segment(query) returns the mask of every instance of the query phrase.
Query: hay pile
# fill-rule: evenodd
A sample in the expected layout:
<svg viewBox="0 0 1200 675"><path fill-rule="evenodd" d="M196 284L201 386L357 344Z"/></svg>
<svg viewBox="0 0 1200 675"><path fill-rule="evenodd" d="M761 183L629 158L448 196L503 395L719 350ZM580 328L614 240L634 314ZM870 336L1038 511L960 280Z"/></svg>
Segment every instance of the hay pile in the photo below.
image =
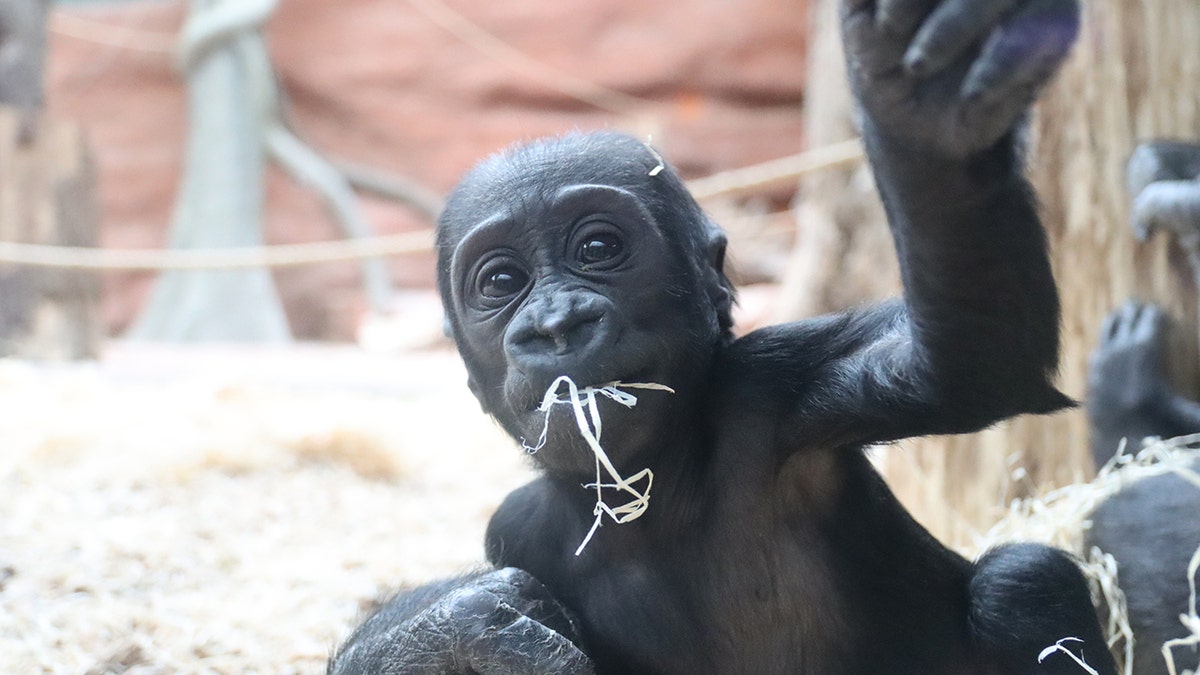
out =
<svg viewBox="0 0 1200 675"><path fill-rule="evenodd" d="M1200 458L1200 434L1164 440L1152 439L1136 455L1120 452L1104 467L1092 482L1069 485L1043 495L1014 501L1006 515L965 553L976 556L991 547L1008 541L1033 541L1053 545L1078 555L1092 588L1094 601L1099 609L1108 614L1104 627L1115 656L1127 675L1133 673L1133 637L1116 563L1112 556L1094 547L1085 551L1085 535L1091 513L1107 499L1133 483L1150 477L1173 473L1200 489L1200 475L1192 468ZM1184 628L1192 637L1169 641L1167 647L1200 643L1200 618L1197 614L1195 579L1200 553L1199 547L1185 578L1179 578L1178 583L1192 585L1190 612L1180 618ZM1175 672L1169 648L1163 652L1171 672Z"/></svg>
<svg viewBox="0 0 1200 675"><path fill-rule="evenodd" d="M530 477L523 455L478 410L455 354L441 353L390 360L332 348L275 352L120 349L99 365L47 368L0 360L0 673L316 673L359 613L387 588L455 573L481 563L485 520L507 492Z"/></svg>

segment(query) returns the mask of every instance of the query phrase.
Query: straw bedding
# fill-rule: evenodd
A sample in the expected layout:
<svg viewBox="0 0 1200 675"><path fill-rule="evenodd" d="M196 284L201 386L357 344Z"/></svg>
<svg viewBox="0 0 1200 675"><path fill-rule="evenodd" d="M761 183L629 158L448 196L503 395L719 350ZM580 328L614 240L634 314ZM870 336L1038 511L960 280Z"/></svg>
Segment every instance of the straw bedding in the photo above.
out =
<svg viewBox="0 0 1200 675"><path fill-rule="evenodd" d="M1046 494L1014 501L1004 517L976 542L968 554L977 554L994 545L1008 541L1036 541L1057 546L1077 555L1092 588L1094 601L1099 609L1110 646L1125 674L1135 673L1133 658L1133 637L1116 563L1112 556L1096 548L1085 550L1084 535L1092 511L1105 500L1136 481L1173 472L1200 491L1200 475L1194 470L1200 458L1200 434L1172 439L1150 439L1135 453L1118 453L1091 482L1068 485ZM1192 584L1190 612L1181 617L1180 639L1170 641L1175 645L1200 645L1200 619L1196 610L1196 568L1200 563L1199 547L1186 577L1178 579L1179 584ZM1163 652L1173 673L1174 669L1169 648Z"/></svg>
<svg viewBox="0 0 1200 675"><path fill-rule="evenodd" d="M315 673L361 611L388 588L453 573L480 564L483 526L500 499L529 476L523 455L480 414L453 354L430 354L397 360L349 357L343 352L315 350L288 356L183 354L187 372L163 373L181 363L174 355L148 365L130 352L105 365L36 368L22 363L0 362L0 673Z"/></svg>

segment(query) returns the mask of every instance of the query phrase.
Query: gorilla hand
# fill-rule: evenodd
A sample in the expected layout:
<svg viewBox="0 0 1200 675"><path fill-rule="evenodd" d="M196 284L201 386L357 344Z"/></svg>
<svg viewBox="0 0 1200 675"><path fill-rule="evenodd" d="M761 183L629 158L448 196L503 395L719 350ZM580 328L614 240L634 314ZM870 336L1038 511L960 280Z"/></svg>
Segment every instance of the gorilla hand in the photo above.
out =
<svg viewBox="0 0 1200 675"><path fill-rule="evenodd" d="M1141 240L1146 240L1154 231L1162 229L1176 234L1192 262L1194 274L1200 273L1196 268L1200 251L1200 143L1157 139L1140 144L1133 152L1126 165L1126 187L1132 202L1130 219L1135 235Z"/></svg>
<svg viewBox="0 0 1200 675"><path fill-rule="evenodd" d="M590 675L594 672L589 658L576 646L577 633L573 621L536 578L520 569L506 568L483 574L452 589L405 620L396 622L397 614L406 611L403 605L390 604L365 623L332 660L329 671L333 675L370 674L437 675L529 675L551 673L570 675ZM392 624L386 630L378 631L371 620L375 619Z"/></svg>
<svg viewBox="0 0 1200 675"><path fill-rule="evenodd" d="M843 31L851 81L868 119L882 139L925 147L945 157L962 159L991 147L1013 127L1066 56L1079 29L1079 10L1077 0L844 0Z"/></svg>

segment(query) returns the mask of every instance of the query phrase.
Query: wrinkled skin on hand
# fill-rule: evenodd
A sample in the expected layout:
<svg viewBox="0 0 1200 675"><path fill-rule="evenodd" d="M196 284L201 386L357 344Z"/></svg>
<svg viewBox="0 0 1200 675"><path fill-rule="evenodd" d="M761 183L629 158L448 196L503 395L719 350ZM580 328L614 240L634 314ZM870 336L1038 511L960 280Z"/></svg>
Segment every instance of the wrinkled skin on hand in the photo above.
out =
<svg viewBox="0 0 1200 675"><path fill-rule="evenodd" d="M561 673L565 675L594 675L591 663L572 641L578 639L577 629L564 608L529 573L513 568L504 568L481 575L453 587L422 610L398 622L392 623L400 607L376 615L358 630L371 636L340 652L329 671L334 674L367 673L382 675L442 675L453 673L488 675L525 675L535 673Z"/></svg>
<svg viewBox="0 0 1200 675"><path fill-rule="evenodd" d="M884 138L899 140L946 157L964 158L990 147L1013 128L1070 50L1079 28L1079 11L1075 0L943 0L849 0L843 4L844 39L852 85L871 125Z"/></svg>

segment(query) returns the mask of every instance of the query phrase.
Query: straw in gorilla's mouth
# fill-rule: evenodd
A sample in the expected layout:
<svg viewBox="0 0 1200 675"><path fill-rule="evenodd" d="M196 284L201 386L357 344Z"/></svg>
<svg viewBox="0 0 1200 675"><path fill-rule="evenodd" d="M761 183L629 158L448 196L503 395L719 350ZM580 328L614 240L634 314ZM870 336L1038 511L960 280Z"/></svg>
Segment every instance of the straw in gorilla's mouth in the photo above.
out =
<svg viewBox="0 0 1200 675"><path fill-rule="evenodd" d="M522 445L527 452L534 453L546 444L550 413L555 404L569 404L573 409L577 427L596 458L596 480L582 487L596 490L595 521L575 553L580 555L600 525L605 513L618 525L640 518L648 507L653 478L653 473L648 467L628 477L622 477L601 446L602 423L597 402L598 394L630 409L637 404L637 397L624 389L654 390L675 393L669 386L655 383L626 383L617 381L597 386L579 387L569 376L559 376L548 388L537 411L545 413L543 429L536 443L531 446L522 438ZM630 502L614 507L609 506L604 500L603 489L624 492L631 496ZM613 482L603 482L602 469ZM558 394L563 385L568 389L565 395ZM641 489L635 486L644 480L645 486Z"/></svg>

